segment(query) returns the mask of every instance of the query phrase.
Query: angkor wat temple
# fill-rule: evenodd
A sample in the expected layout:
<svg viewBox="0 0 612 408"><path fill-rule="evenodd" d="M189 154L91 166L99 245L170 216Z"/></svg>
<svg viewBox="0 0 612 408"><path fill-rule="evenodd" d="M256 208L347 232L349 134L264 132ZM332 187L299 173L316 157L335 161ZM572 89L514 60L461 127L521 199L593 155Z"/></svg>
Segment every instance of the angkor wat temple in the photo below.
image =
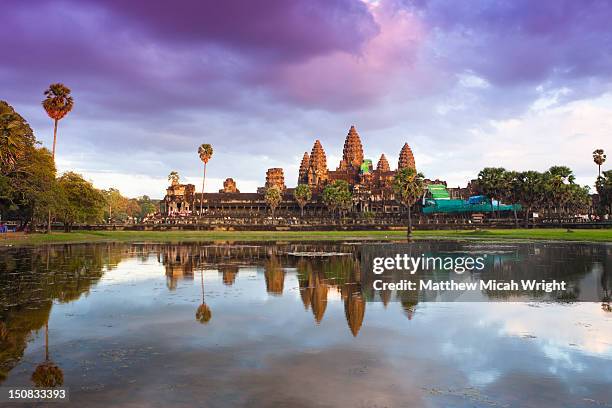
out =
<svg viewBox="0 0 612 408"><path fill-rule="evenodd" d="M320 196L325 186L337 180L343 180L348 183L353 195L353 212L364 213L398 213L401 209L394 197L391 185L397 170L393 170L384 154L381 155L375 168L371 160L365 158L360 137L355 127L351 126L344 142L342 158L335 170L329 170L325 151L320 141L316 139L310 153L305 152L302 159L296 184L308 184L312 192L312 198L305 208L305 215L323 215L329 212L321 201ZM300 208L293 195L294 189L286 186L283 168L269 168L265 176L265 186L258 188L257 193L240 193L233 178L227 178L218 193L205 193L202 204L202 193L196 193L194 184L180 184L176 181L168 187L161 208L163 216L187 216L200 213L202 207L202 215L252 216L259 214L266 214L269 210L264 198L265 190L274 185L283 192L283 199L276 213L282 216L299 216ZM406 142L400 150L397 169L410 167L416 169L414 154ZM437 179L435 183L446 183Z"/></svg>

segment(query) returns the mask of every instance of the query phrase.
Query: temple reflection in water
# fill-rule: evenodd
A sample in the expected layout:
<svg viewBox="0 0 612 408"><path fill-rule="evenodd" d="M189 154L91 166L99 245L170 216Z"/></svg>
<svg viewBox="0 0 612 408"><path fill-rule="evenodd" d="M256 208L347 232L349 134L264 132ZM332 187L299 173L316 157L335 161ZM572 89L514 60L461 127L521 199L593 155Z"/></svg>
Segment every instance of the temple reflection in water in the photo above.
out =
<svg viewBox="0 0 612 408"><path fill-rule="evenodd" d="M201 323L218 322L224 319L215 313L215 298L210 298L207 292L208 279L217 279L225 290L234 291L244 282L263 283L256 289L274 298L298 295L305 309L312 314L313 324L318 325L324 321L330 302L341 301L350 335L357 337L362 329L368 303L379 302L386 308L390 302L398 301L407 319L413 319L425 295L417 292L373 291L369 282L362 282L361 261L365 255L359 243L220 243L59 245L42 248L12 248L0 252L0 292L0 383L19 362L33 333L46 330L53 303L70 303L86 295L107 274L123 262L130 260L145 265L145 275L151 279L159 267L165 274L167 290L173 292L183 283L202 286L195 319ZM580 297L581 291L596 290L604 311L610 311L610 299L612 252L609 246L583 245L526 244L509 246L491 251L487 261L496 279L521 279L535 269L545 278L566 279L572 289L570 296ZM32 372L32 380L43 385L58 384L62 381L61 368L51 360L53 354L47 351L53 343L53 327L50 336L45 336L46 351L43 362ZM485 251L474 244L424 243L412 245L414 253L458 252ZM491 292L482 295L491 299L522 294ZM598 286L589 284L596 279ZM537 298L537 293L528 295Z"/></svg>
<svg viewBox="0 0 612 408"><path fill-rule="evenodd" d="M168 290L175 290L179 281L192 281L197 270L216 270L225 285L232 286L239 275L241 266L245 268L256 265L263 270L266 292L272 296L280 296L284 294L287 273L297 273L301 298L305 308L311 309L316 323L320 323L324 317L330 291L338 295L344 303L346 319L351 332L355 337L359 332L364 318L366 301L360 283L359 253L353 245L333 245L335 253L342 255L322 256L326 253L317 253L322 249L320 244L306 244L218 245L161 244L148 249L146 245L140 248L143 252L159 250L159 261L164 265Z"/></svg>

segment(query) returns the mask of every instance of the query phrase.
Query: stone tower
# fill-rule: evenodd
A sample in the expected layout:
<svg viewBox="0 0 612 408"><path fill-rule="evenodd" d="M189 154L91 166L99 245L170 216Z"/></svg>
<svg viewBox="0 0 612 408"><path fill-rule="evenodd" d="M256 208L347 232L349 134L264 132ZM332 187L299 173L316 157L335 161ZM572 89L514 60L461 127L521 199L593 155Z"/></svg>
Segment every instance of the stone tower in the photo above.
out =
<svg viewBox="0 0 612 408"><path fill-rule="evenodd" d="M237 193L241 192L237 189L236 182L232 179L234 178L227 178L223 183L223 189L219 191L221 192L219 193Z"/></svg>
<svg viewBox="0 0 612 408"><path fill-rule="evenodd" d="M285 190L286 188L284 180L284 174L282 168L269 168L266 173L266 180L265 187L266 189L275 186L280 189L281 192Z"/></svg>
<svg viewBox="0 0 612 408"><path fill-rule="evenodd" d="M298 185L301 184L308 184L308 174L310 162L310 158L308 152L305 152L302 160L300 166L299 170Z"/></svg>
<svg viewBox="0 0 612 408"><path fill-rule="evenodd" d="M379 172L389 172L390 170L390 166L388 161L385 155L383 154L382 154L377 164L376 170Z"/></svg>
<svg viewBox="0 0 612 408"><path fill-rule="evenodd" d="M313 147L311 152L308 173L308 183L311 188L315 188L321 185L328 180L328 172L325 152L319 140L316 140Z"/></svg>
<svg viewBox="0 0 612 408"><path fill-rule="evenodd" d="M411 149L407 143L405 143L400 152L398 164L398 170L405 168L411 168L416 170L415 162L413 154Z"/></svg>
<svg viewBox="0 0 612 408"><path fill-rule="evenodd" d="M342 159L338 168L340 170L345 170L349 168L355 169L359 169L364 159L363 148L359 135L356 130L355 126L351 126L344 143Z"/></svg>

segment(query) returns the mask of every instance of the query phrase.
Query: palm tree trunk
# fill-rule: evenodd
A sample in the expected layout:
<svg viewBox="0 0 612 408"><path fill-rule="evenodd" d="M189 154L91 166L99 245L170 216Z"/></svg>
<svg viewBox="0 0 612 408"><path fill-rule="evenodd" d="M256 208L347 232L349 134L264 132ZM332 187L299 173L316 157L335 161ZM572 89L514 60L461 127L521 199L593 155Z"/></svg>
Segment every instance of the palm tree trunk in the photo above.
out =
<svg viewBox="0 0 612 408"><path fill-rule="evenodd" d="M53 159L55 158L56 144L57 129L58 125L58 121L56 118L54 121L54 133L53 138L52 155Z"/></svg>
<svg viewBox="0 0 612 408"><path fill-rule="evenodd" d="M408 223L407 234L407 238L410 239L412 234L412 227L411 210L410 205L407 206L408 210Z"/></svg>
<svg viewBox="0 0 612 408"><path fill-rule="evenodd" d="M55 159L56 141L57 133L58 121L56 118L54 121L54 132L53 136L52 155L53 161L55 164ZM47 227L48 233L51 233L51 209L49 209L48 212L48 223Z"/></svg>
<svg viewBox="0 0 612 408"><path fill-rule="evenodd" d="M527 227L528 229L529 225L529 215L531 212L531 208L529 205L525 214L525 224Z"/></svg>
<svg viewBox="0 0 612 408"><path fill-rule="evenodd" d="M202 217L203 213L204 195L204 191L206 172L206 162L204 162L203 175L202 192L200 210L200 214Z"/></svg>

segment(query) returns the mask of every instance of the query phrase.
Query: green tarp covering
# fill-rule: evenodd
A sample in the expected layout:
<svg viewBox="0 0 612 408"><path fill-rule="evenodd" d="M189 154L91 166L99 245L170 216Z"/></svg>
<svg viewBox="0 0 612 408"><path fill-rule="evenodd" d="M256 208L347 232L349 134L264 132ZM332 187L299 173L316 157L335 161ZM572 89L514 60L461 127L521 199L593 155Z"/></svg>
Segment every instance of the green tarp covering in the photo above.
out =
<svg viewBox="0 0 612 408"><path fill-rule="evenodd" d="M447 199L438 200L434 199L427 199L425 205L422 210L424 214L447 213L452 213L456 212L461 213L476 213L483 212L483 213L499 211L511 211L515 208L518 212L522 209L520 204L509 205L503 204L497 205L493 205L489 203L475 204L470 204L466 201L463 200Z"/></svg>
<svg viewBox="0 0 612 408"><path fill-rule="evenodd" d="M501 211L513 211L514 208L519 212L521 208L520 204L509 205L503 204L497 205L493 205L489 202L482 202L471 204L467 201L459 199L450 199L450 195L445 185L441 184L429 184L427 187L429 194L428 198L425 199L424 206L422 210L424 214L447 213L482 213Z"/></svg>
<svg viewBox="0 0 612 408"><path fill-rule="evenodd" d="M361 165L360 168L362 174L369 174L371 170L372 166L372 160L368 159L365 159Z"/></svg>
<svg viewBox="0 0 612 408"><path fill-rule="evenodd" d="M450 195L448 191L444 185L442 184L431 184L427 186L427 188L431 194L431 198L438 200L443 200L450 199Z"/></svg>

